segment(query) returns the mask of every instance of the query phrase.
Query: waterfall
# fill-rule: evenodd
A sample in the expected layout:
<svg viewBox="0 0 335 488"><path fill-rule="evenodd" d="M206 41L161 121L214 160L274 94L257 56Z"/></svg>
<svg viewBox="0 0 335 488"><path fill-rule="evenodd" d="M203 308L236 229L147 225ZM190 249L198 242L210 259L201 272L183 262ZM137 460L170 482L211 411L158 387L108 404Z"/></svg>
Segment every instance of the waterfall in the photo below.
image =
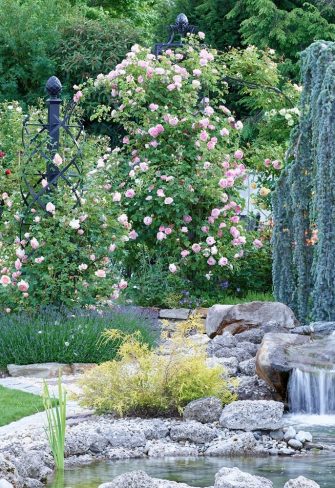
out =
<svg viewBox="0 0 335 488"><path fill-rule="evenodd" d="M300 413L326 415L335 414L335 370L317 369L306 371L297 368L292 371L289 381L288 388L289 405L291 413Z"/></svg>

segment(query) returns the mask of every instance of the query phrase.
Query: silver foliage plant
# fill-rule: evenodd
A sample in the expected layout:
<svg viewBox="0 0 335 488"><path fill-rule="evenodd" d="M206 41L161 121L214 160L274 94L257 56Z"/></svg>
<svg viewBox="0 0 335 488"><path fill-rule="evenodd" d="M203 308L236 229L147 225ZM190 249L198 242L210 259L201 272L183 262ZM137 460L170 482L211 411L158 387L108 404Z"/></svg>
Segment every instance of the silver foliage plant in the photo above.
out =
<svg viewBox="0 0 335 488"><path fill-rule="evenodd" d="M335 193L335 42L318 41L309 46L302 54L302 82L304 87L301 100L301 116L299 126L292 133L291 148L288 154L289 164L279 179L273 197L274 230L272 239L273 249L273 270L274 292L277 299L291 306L301 321L314 320L335 320Z"/></svg>

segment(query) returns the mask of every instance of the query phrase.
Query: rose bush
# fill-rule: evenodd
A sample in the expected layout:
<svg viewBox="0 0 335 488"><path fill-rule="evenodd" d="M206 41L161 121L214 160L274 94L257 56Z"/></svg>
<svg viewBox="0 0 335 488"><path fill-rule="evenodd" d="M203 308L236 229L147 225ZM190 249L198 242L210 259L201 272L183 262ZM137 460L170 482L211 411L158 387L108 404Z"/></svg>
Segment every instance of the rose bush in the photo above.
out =
<svg viewBox="0 0 335 488"><path fill-rule="evenodd" d="M0 220L0 286L0 297L1 311L9 312L15 309L34 308L48 304L74 306L84 306L118 298L119 292L127 286L126 281L122 280L118 263L123 244L124 234L123 228L117 220L117 210L112 203L112 195L106 181L104 161L109 157L103 138L89 138L84 145L80 164L81 171L78 189L74 192L61 178L56 186L48 182L45 171L46 161L37 154L31 160L22 162L28 165L25 174L32 184L37 184L43 194L39 202L31 202L28 207L23 204L18 184L9 192L3 190L7 188L2 186L3 214ZM61 170L66 166L73 156L76 149L70 150L69 140L62 140L63 153L53 156L53 165ZM15 171L22 175L22 170L16 162ZM36 111L33 115L45 116ZM97 154L104 154L98 160Z"/></svg>
<svg viewBox="0 0 335 488"><path fill-rule="evenodd" d="M124 60L106 75L100 75L82 89L86 99L98 93L103 102L94 113L92 119L117 121L125 130L122 145L111 152L105 167L111 189L113 202L120 215L118 219L128 232L128 241L126 247L125 268L129 278L135 277L139 262L144 254L152 267L164 260L164 273L178 276L184 284L198 288L212 282L214 287L237 268L247 237L240 216L243 204L239 191L243 184L247 169L243 163L243 152L239 147L239 134L243 126L224 104L225 85L220 82L225 67L216 58L216 52L205 47L191 35L188 44L180 51L168 50L157 58L146 49L135 44Z"/></svg>

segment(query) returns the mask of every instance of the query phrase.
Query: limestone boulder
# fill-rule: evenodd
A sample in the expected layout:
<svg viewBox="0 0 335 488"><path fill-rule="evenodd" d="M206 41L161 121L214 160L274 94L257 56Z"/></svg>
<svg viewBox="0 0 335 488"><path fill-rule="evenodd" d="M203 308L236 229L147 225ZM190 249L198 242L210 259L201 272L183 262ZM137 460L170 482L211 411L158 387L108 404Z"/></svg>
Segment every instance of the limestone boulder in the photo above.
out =
<svg viewBox="0 0 335 488"><path fill-rule="evenodd" d="M257 442L254 436L250 431L245 433L239 434L234 435L228 439L220 440L211 444L205 452L205 455L210 456L241 456L252 455L256 453L257 447Z"/></svg>
<svg viewBox="0 0 335 488"><path fill-rule="evenodd" d="M203 424L215 422L219 420L223 409L222 401L218 398L214 397L210 397L206 398L202 398L191 402L185 407L183 414L183 418L186 420L193 420L199 422Z"/></svg>
<svg viewBox="0 0 335 488"><path fill-rule="evenodd" d="M239 364L239 369L242 374L246 376L255 376L256 372L256 360L254 356L253 358L243 361Z"/></svg>
<svg viewBox="0 0 335 488"><path fill-rule="evenodd" d="M215 479L215 483L214 488L273 488L273 485L271 481L263 477L255 476L241 471L235 467L233 468L223 468L216 474Z"/></svg>
<svg viewBox="0 0 335 488"><path fill-rule="evenodd" d="M101 484L98 488L191 488L189 485L172 481L162 480L150 477L143 471L133 471L135 472L126 473L116 477L112 482L105 483Z"/></svg>
<svg viewBox="0 0 335 488"><path fill-rule="evenodd" d="M174 441L178 442L183 441L188 441L197 444L205 444L215 439L218 435L217 429L210 427L199 422L193 421L188 421L186 422L176 423L171 426L170 433L170 438Z"/></svg>
<svg viewBox="0 0 335 488"><path fill-rule="evenodd" d="M268 384L256 375L252 376L238 376L236 384L234 382L230 387L231 392L236 394L239 400L272 400L276 399L276 394L275 390L271 388Z"/></svg>
<svg viewBox="0 0 335 488"><path fill-rule="evenodd" d="M234 430L254 431L257 430L267 430L271 431L280 429L283 425L283 415L284 407L283 403L270 400L271 401L258 400L260 401L247 400L243 401L235 401L225 407L220 418L220 425L223 427Z"/></svg>
<svg viewBox="0 0 335 488"><path fill-rule="evenodd" d="M284 488L320 488L320 485L314 481L306 478L303 476L299 476L298 478L289 480L289 481L285 483Z"/></svg>
<svg viewBox="0 0 335 488"><path fill-rule="evenodd" d="M225 332L229 332L233 335L247 331L251 329L260 327L269 323L275 323L279 328L283 327L287 329L292 329L297 325L297 321L291 309L285 305L279 302L264 302L257 301L248 303L235 305L215 305L209 309L206 321L206 332L208 336L212 338Z"/></svg>

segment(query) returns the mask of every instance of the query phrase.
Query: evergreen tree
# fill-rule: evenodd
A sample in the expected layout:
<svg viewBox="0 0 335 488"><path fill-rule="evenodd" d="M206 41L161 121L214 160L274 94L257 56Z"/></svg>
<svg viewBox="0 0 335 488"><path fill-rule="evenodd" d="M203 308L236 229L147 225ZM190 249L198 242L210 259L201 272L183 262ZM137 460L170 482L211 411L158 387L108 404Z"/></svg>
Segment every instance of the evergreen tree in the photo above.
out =
<svg viewBox="0 0 335 488"><path fill-rule="evenodd" d="M335 43L321 41L312 44L302 55L302 79L304 87L301 102L301 118L298 130L292 135L293 160L288 168L279 179L273 200L274 216L273 252L274 256L273 271L275 296L294 308L300 320L304 321L310 318L317 320L335 320L335 292L334 288L335 268L335 256L334 252L335 240L335 145L333 136L335 128Z"/></svg>

